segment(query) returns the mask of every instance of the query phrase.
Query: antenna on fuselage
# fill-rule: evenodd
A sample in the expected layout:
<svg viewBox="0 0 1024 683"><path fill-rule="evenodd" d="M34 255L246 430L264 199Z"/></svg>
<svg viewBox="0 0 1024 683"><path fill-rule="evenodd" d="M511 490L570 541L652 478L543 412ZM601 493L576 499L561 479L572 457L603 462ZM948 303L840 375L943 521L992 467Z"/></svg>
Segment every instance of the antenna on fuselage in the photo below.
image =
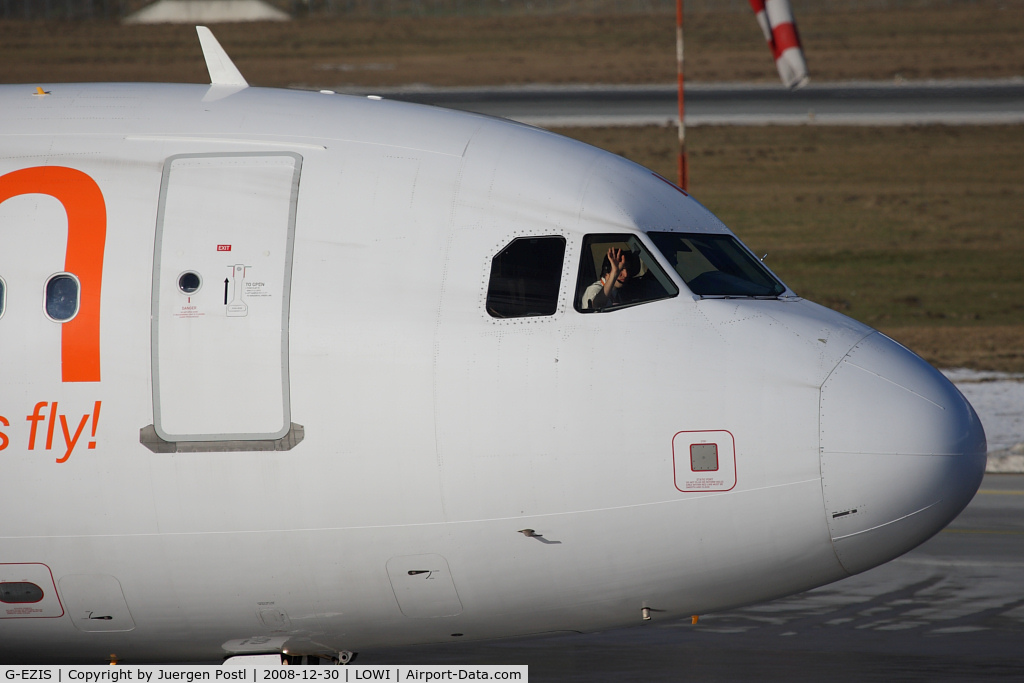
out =
<svg viewBox="0 0 1024 683"><path fill-rule="evenodd" d="M212 85L234 86L238 88L248 87L248 84L228 55L209 29L204 26L196 26L198 35L210 76Z"/></svg>

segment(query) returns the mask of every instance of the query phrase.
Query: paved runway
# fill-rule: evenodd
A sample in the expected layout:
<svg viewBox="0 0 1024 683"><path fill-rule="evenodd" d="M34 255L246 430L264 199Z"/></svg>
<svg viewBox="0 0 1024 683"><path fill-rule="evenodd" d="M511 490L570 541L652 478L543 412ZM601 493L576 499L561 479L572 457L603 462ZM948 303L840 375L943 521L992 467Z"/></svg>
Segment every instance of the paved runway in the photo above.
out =
<svg viewBox="0 0 1024 683"><path fill-rule="evenodd" d="M360 653L358 664L529 664L531 681L858 681L939 681L1024 680L1024 475L987 475L977 496L956 521L930 541L893 562L835 584L759 606L702 616L699 623L657 623L598 634L561 636L484 644L465 644Z"/></svg>
<svg viewBox="0 0 1024 683"><path fill-rule="evenodd" d="M868 82L812 84L793 93L779 85L736 84L691 84L686 89L686 125L788 125L811 124L824 125L991 124L1024 123L1024 79L977 81ZM674 121L677 114L675 85L627 86L583 86L527 86L472 88L393 88L361 93L500 116L543 127L590 125L661 125Z"/></svg>

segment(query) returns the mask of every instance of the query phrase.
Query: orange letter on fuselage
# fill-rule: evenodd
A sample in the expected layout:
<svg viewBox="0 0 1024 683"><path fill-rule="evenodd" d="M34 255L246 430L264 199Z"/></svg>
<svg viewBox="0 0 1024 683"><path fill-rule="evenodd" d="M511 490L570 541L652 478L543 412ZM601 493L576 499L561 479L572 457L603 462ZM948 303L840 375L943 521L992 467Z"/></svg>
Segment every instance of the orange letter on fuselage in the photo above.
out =
<svg viewBox="0 0 1024 683"><path fill-rule="evenodd" d="M67 239L65 271L77 276L81 285L80 313L72 320L62 324L62 382L100 382L100 301L106 229L105 203L100 189L90 176L78 170L56 166L42 166L13 171L0 177L0 203L16 196L28 194L42 194L54 197L63 205L67 216Z"/></svg>

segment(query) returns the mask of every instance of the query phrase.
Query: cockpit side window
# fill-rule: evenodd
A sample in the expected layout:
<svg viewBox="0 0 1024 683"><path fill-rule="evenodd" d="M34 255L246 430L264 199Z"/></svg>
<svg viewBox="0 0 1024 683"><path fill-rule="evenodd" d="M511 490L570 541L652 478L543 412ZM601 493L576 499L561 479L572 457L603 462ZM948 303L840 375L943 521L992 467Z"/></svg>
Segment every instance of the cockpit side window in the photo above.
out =
<svg viewBox="0 0 1024 683"><path fill-rule="evenodd" d="M557 309L566 242L562 236L516 238L492 259L486 304L487 312L494 318L509 318L553 315Z"/></svg>
<svg viewBox="0 0 1024 683"><path fill-rule="evenodd" d="M729 234L679 233L671 232L647 232L650 238L695 295L704 296L775 298L785 293L786 287L773 276L735 237Z"/></svg>
<svg viewBox="0 0 1024 683"><path fill-rule="evenodd" d="M4 314L6 305L6 284L3 278L0 276L0 318L2 318Z"/></svg>
<svg viewBox="0 0 1024 683"><path fill-rule="evenodd" d="M676 296L680 292L636 235L625 233L587 234L584 239L574 304L576 310L583 313L608 312L631 306Z"/></svg>

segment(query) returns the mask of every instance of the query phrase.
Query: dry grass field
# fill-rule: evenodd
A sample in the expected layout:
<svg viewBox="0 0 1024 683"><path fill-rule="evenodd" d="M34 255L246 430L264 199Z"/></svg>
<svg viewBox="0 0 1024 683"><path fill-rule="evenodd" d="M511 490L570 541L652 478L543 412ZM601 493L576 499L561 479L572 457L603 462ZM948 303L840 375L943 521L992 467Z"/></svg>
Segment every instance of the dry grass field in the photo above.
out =
<svg viewBox="0 0 1024 683"><path fill-rule="evenodd" d="M675 81L675 14L547 15L485 17L307 18L285 23L217 24L213 29L244 75L253 85L319 87L399 85L403 84L464 85L532 83L650 83ZM794 4L812 78L819 81L856 79L989 78L1024 75L1024 3L1020 0L982 0L921 9L800 12L800 3ZM77 81L138 81L205 82L207 75L193 27L178 25L125 26L111 22L14 22L0 22L0 82L13 83ZM751 12L688 13L686 21L687 75L693 81L777 81L774 65Z"/></svg>
<svg viewBox="0 0 1024 683"><path fill-rule="evenodd" d="M734 228L798 292L888 332L939 365L1024 372L1024 126L935 128L703 127L690 130L692 192ZM667 14L371 19L313 17L282 24L219 24L214 31L253 85L311 87L538 83L646 83L674 81L674 16ZM794 2L813 80L818 80L1024 77L1024 1L978 0L915 9L805 12ZM209 82L194 29L184 26L126 26L102 22L0 22L0 82L38 84L66 81ZM777 81L774 67L752 16L746 13L708 13L687 15L687 65L689 81ZM654 127L639 129L575 129L562 132L631 158L675 178L675 131Z"/></svg>

